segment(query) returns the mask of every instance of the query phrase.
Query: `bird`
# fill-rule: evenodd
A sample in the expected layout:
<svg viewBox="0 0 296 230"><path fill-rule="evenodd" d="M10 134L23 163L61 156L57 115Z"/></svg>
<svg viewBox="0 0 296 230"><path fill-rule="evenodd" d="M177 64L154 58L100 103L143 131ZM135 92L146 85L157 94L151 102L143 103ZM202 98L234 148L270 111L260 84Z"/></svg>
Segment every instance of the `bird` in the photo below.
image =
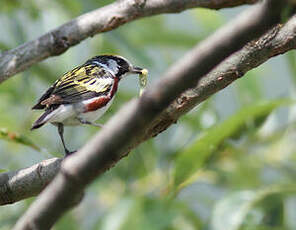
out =
<svg viewBox="0 0 296 230"><path fill-rule="evenodd" d="M70 151L66 146L64 138L64 126L91 125L100 127L103 125L94 122L100 118L108 109L111 105L116 94L120 80L129 74L139 74L140 76L147 73L146 69L134 66L124 57L117 55L100 55L91 58L81 65L67 72L54 82L40 98L36 104L31 108L34 110L44 110L43 114L33 123L31 130L42 127L45 123L50 123L56 126L65 152L65 157L76 151Z"/></svg>

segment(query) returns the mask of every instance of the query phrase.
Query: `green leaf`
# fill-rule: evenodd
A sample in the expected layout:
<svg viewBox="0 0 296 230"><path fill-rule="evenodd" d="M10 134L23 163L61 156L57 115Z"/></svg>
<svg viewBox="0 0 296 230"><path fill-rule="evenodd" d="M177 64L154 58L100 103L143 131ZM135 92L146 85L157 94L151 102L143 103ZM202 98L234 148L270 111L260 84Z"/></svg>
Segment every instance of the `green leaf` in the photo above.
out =
<svg viewBox="0 0 296 230"><path fill-rule="evenodd" d="M35 150L40 151L40 148L36 145L28 138L25 136L15 132L8 131L8 130L4 128L0 128L0 139L2 139L13 142L27 146L33 148Z"/></svg>
<svg viewBox="0 0 296 230"><path fill-rule="evenodd" d="M296 184L289 185L291 184L286 185L280 184L282 185L274 185L267 188L256 191L241 191L230 195L218 202L214 208L213 215L211 223L211 229L216 230L224 230L226 225L228 230L239 230L245 220L248 213L253 209L255 205L262 201L266 198L272 195L277 194L296 193Z"/></svg>
<svg viewBox="0 0 296 230"><path fill-rule="evenodd" d="M221 123L216 125L205 132L202 137L197 140L180 154L177 159L175 169L173 176L173 186L174 192L178 191L184 186L189 184L186 180L192 181L190 176L196 175L197 170L203 167L205 161L213 152L217 151L219 147L225 140L230 138L239 136L244 133L247 129L247 125L251 124L258 127L258 124L262 124L263 120L276 108L280 106L292 104L291 100L281 99L283 100L277 100L266 102L260 102L250 106L241 109L235 114L226 120Z"/></svg>

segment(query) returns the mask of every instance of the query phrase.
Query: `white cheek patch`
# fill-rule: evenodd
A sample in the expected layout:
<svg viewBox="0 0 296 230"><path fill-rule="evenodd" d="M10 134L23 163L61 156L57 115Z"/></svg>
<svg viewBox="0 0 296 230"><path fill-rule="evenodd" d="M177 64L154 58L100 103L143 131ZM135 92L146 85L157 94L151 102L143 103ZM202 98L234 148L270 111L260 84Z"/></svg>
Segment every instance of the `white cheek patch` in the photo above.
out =
<svg viewBox="0 0 296 230"><path fill-rule="evenodd" d="M97 61L94 61L92 62L102 67L108 71L109 71L115 76L118 72L119 71L117 62L111 59L112 60L108 60L108 64L106 65L107 64L103 64Z"/></svg>
<svg viewBox="0 0 296 230"><path fill-rule="evenodd" d="M108 66L116 75L118 72L119 71L117 62L111 59L112 60L108 60Z"/></svg>

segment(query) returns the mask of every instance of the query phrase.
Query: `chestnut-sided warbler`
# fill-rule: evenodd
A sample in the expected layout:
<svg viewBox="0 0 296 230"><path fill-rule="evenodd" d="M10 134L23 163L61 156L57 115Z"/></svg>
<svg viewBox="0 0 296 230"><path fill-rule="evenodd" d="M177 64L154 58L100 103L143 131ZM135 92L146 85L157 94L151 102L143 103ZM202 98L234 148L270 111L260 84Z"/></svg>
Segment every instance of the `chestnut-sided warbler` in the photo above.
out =
<svg viewBox="0 0 296 230"><path fill-rule="evenodd" d="M119 81L128 73L133 73L143 75L147 75L147 70L142 68L133 66L130 62L121 56L111 55L103 55L99 56L96 56L88 60L83 64L64 74L60 79L56 80L52 86L42 95L37 104L31 108L37 110L44 109L45 111L34 123L31 129L36 129L49 122L58 127L58 132L60 136L66 155L71 153L66 147L63 135L65 125L68 126L84 124L99 126L102 126L100 124L92 123L103 115L111 105L117 90Z"/></svg>

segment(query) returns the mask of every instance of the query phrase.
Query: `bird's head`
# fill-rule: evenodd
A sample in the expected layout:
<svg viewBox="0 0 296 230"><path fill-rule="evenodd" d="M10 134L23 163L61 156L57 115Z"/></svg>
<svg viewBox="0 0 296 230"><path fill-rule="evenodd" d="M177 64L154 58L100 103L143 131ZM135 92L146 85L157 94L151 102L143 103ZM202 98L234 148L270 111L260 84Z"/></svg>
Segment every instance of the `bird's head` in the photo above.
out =
<svg viewBox="0 0 296 230"><path fill-rule="evenodd" d="M99 55L101 56L96 56L91 59L87 61L87 63L92 64L94 64L104 68L109 71L116 77L120 79L124 76L129 73L140 74L144 74L148 71L147 70L142 68L133 66L128 60L120 56L114 55Z"/></svg>

